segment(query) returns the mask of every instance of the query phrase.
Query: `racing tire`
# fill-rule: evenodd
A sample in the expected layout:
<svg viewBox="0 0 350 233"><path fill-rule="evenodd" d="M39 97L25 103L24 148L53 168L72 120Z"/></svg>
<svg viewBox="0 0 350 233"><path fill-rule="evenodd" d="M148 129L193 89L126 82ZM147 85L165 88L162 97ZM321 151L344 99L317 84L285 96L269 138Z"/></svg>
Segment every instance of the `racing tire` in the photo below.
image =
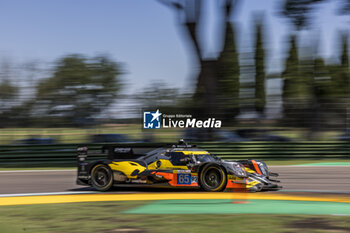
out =
<svg viewBox="0 0 350 233"><path fill-rule="evenodd" d="M92 168L91 173L91 183L94 188L99 191L108 191L113 185L113 174L111 170L107 165L103 164L98 164Z"/></svg>
<svg viewBox="0 0 350 233"><path fill-rule="evenodd" d="M208 164L202 169L200 174L199 177L199 182L201 189L211 192L218 192L222 191L226 188L227 180L227 176L225 170L220 166L216 164Z"/></svg>

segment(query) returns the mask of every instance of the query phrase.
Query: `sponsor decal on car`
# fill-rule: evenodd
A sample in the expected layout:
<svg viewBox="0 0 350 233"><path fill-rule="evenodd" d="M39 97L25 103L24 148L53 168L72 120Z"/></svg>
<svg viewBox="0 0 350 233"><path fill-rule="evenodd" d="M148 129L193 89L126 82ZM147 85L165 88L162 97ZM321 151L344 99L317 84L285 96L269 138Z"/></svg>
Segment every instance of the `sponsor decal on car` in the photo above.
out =
<svg viewBox="0 0 350 233"><path fill-rule="evenodd" d="M191 170L175 170L175 173L191 173Z"/></svg>

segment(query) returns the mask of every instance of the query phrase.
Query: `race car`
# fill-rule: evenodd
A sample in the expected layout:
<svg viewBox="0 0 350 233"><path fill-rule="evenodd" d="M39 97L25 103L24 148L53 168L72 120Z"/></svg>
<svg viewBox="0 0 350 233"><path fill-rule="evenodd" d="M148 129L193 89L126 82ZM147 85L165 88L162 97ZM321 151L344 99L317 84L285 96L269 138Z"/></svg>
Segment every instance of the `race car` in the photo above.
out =
<svg viewBox="0 0 350 233"><path fill-rule="evenodd" d="M200 188L205 191L214 192L218 192L228 189L236 189L254 192L265 190L277 190L282 188L276 184L280 181L269 178L272 176L278 176L278 174L269 172L267 165L263 162L258 160L250 160L230 161L222 160L209 152L188 144L181 140L178 144L169 146L164 146L141 154L139 148L129 148L118 145L107 145L102 147L102 152L108 151L108 155L106 159L88 162L88 148L84 146L78 147L77 152L78 169L77 184L91 186L100 191L105 191L109 190L114 186L129 184L134 185L155 185L158 187L183 187Z"/></svg>

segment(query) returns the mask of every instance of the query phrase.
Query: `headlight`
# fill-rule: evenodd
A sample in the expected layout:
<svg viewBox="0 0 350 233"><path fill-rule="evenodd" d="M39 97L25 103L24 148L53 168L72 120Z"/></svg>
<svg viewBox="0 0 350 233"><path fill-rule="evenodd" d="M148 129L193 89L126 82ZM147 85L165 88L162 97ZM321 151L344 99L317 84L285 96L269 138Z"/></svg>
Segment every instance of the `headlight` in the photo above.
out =
<svg viewBox="0 0 350 233"><path fill-rule="evenodd" d="M247 175L243 165L239 163L232 163L232 168L234 175L236 175L238 177L247 177Z"/></svg>

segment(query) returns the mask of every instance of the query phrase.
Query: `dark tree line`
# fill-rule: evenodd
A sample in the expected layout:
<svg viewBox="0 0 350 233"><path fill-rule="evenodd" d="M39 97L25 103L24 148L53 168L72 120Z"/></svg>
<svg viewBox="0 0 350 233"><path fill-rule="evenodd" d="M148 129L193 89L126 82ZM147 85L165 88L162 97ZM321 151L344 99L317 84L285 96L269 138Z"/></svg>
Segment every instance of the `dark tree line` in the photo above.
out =
<svg viewBox="0 0 350 233"><path fill-rule="evenodd" d="M314 14L322 2L328 2L325 0L308 1L290 0L286 0L282 6L281 15L289 20L294 29L290 35L288 53L285 64L285 68L282 74L283 82L283 111L284 121L287 125L298 126L304 126L316 131L324 125L329 125L326 121L337 118L344 122L346 118L345 112L348 107L350 88L350 78L348 46L348 31L340 32L340 38L337 44L341 45L338 62L336 63L326 64L323 58L319 56L318 47L318 39L312 38L307 38L314 45L302 48L300 45L302 39L299 35L301 30L306 30L312 25ZM343 1L342 9L342 13L346 12L348 1ZM302 57L299 53L302 49L304 53Z"/></svg>
<svg viewBox="0 0 350 233"><path fill-rule="evenodd" d="M346 101L345 97L350 93L349 84L349 68L347 40L347 33L343 34L341 60L340 64L326 64L323 58L318 56L317 40L312 42L313 46L306 48L301 48L301 42L300 31L311 29L314 17L318 10L326 0L283 0L279 5L278 11L281 17L287 20L291 28L289 38L287 55L284 65L284 70L280 75L283 82L282 86L283 114L284 120L291 125L304 126L315 128L315 118L319 117L318 113L324 111L321 104ZM241 112L242 104L246 103L240 97L242 70L236 43L235 24L232 19L237 8L238 0L228 0L218 1L221 8L221 26L223 30L223 47L218 56L210 59L203 59L200 44L202 34L199 30L199 25L202 14L204 0L162 0L161 2L172 8L177 12L179 21L188 34L187 40L191 42L199 62L199 72L196 78L196 87L193 97L196 112L209 115L215 112L227 122L231 121ZM260 117L264 116L266 104L266 51L264 41L265 26L263 25L264 19L255 20L254 48L252 52L254 71L254 80L252 85L254 92L252 101L254 108ZM339 6L339 12L343 14L349 14L349 0L342 0ZM303 55L299 54L300 50L303 50ZM217 44L222 42L218 39Z"/></svg>
<svg viewBox="0 0 350 233"><path fill-rule="evenodd" d="M106 56L102 56L90 58L80 55L68 55L58 60L55 64L51 76L40 80L35 86L33 96L26 96L20 101L8 108L1 108L1 113L0 115L2 126L30 126L34 125L43 126L80 126L93 123L93 119L100 114L108 111L109 106L114 103L121 88L121 81L119 77L121 73L121 66ZM19 98L16 87L8 82L3 82L0 86L1 93L0 96L3 104L5 98L15 100Z"/></svg>

